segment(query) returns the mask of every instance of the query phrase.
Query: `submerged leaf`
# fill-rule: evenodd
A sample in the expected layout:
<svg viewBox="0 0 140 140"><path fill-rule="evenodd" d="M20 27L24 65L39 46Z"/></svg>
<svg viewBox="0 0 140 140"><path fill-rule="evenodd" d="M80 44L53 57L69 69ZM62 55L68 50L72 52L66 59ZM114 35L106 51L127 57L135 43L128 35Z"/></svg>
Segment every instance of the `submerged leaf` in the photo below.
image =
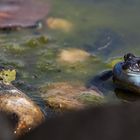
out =
<svg viewBox="0 0 140 140"><path fill-rule="evenodd" d="M48 12L48 2L44 3L37 0L4 0L0 1L0 28L5 28L22 27L28 27L35 26L37 22L38 21L45 17Z"/></svg>

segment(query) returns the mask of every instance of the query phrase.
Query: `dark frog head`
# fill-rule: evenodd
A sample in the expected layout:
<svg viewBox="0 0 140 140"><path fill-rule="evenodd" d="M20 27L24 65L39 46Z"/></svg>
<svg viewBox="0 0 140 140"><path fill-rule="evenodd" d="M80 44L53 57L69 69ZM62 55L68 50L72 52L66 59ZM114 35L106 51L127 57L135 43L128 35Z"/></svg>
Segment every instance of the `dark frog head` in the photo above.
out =
<svg viewBox="0 0 140 140"><path fill-rule="evenodd" d="M124 56L124 61L122 62L117 63L114 67L113 72L113 80L118 86L118 87L133 91L134 92L140 93L140 57L137 57L130 53L129 53L125 55Z"/></svg>
<svg viewBox="0 0 140 140"><path fill-rule="evenodd" d="M125 55L124 56L124 62L122 64L122 69L125 71L134 73L133 72L135 73L140 72L140 57L137 57L130 53L129 53Z"/></svg>

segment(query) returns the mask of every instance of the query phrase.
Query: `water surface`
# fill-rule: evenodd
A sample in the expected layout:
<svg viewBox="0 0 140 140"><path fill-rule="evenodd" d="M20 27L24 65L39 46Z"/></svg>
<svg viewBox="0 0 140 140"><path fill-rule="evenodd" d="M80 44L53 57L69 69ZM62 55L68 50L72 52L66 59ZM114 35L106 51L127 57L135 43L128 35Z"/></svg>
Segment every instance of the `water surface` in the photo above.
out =
<svg viewBox="0 0 140 140"><path fill-rule="evenodd" d="M140 1L136 0L70 0L72 1L64 0L52 0L49 2L50 8L50 12L44 20L43 18L43 27L40 29L36 28L28 29L23 29L16 31L1 31L0 34L0 63L3 65L13 65L17 70L18 74L17 79L29 84L35 87L39 87L45 83L52 82L66 81L77 82L82 83L86 85L89 81L93 77L106 70L111 68L107 64L110 59L116 57L123 57L124 53L130 52L140 56L140 18L139 14L140 10ZM88 52L93 56L96 56L96 59L93 57L89 60L85 62L81 63L73 68L71 67L66 67L61 65L56 61L59 51L68 48L77 48L82 49ZM74 26L73 30L69 32L65 32L60 30L53 30L48 28L45 24L45 20L50 17L61 18L70 21ZM111 101L121 100L119 99L123 96L119 96L121 92L116 94L112 88L111 82L109 82L107 87L108 93L104 94L109 97ZM37 39L43 36L48 37L50 41L46 42L44 41L32 46L29 42L33 39ZM38 98L39 94L37 90L32 90L21 84L23 86L22 89L28 91L28 94L32 94ZM47 0L43 0L41 1L48 2Z"/></svg>

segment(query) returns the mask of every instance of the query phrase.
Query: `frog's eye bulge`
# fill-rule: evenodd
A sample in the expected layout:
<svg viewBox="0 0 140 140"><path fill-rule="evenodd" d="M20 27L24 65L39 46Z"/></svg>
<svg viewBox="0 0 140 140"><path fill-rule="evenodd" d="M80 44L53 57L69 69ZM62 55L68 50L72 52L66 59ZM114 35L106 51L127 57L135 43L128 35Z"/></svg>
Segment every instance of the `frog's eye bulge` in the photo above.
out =
<svg viewBox="0 0 140 140"><path fill-rule="evenodd" d="M133 54L129 53L125 55L124 56L124 60L126 61L133 58L134 57L135 57Z"/></svg>

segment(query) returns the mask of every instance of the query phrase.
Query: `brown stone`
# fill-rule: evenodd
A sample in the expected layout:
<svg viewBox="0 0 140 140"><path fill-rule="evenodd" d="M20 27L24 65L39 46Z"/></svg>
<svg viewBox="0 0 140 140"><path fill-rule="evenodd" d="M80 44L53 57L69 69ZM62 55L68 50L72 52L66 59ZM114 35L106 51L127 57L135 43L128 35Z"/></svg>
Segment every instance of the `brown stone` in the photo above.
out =
<svg viewBox="0 0 140 140"><path fill-rule="evenodd" d="M7 114L13 114L13 118L14 116L17 122L17 123L15 126L14 133L19 136L20 135L22 135L27 132L31 129L32 129L37 126L45 120L44 115L38 106L27 96L24 93L17 89L13 86L11 84L7 85L0 83L0 85L2 88L2 90L0 90L0 112L4 112Z"/></svg>
<svg viewBox="0 0 140 140"><path fill-rule="evenodd" d="M99 91L95 89L96 90L88 89L81 85L74 84L76 85L74 85L64 82L53 83L49 85L45 86L41 88L41 95L42 97L50 107L57 109L63 110L76 109L81 109L89 105L93 104L99 104L103 101L103 97Z"/></svg>

